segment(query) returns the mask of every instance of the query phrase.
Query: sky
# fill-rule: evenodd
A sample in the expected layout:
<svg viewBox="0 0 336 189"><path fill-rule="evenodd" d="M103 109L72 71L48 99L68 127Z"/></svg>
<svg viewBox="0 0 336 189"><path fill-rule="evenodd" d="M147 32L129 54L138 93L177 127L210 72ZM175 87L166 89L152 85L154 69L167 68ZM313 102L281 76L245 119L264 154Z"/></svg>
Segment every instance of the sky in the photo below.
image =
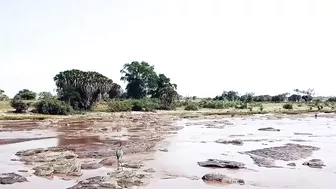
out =
<svg viewBox="0 0 336 189"><path fill-rule="evenodd" d="M140 0L0 0L0 87L10 96L14 96L20 89L27 88L36 92L52 91L56 88L53 78L58 72L70 69L79 69L85 71L97 71L110 78L115 82L125 86L120 80L120 70L124 64L134 61L145 61L154 66L157 73L163 73L178 85L178 92L185 96L213 97L225 90L235 90L241 93L252 92L259 94L277 94L291 91L295 88L303 89L314 88L318 95L336 95L336 87L334 87L334 66L336 62L336 0L330 0Z"/></svg>

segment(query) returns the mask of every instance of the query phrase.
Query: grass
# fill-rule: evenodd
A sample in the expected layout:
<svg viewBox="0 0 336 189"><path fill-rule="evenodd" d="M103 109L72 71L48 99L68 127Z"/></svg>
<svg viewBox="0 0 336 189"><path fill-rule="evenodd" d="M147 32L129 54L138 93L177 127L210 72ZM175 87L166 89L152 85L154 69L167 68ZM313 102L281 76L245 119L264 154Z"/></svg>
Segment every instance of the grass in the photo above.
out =
<svg viewBox="0 0 336 189"><path fill-rule="evenodd" d="M324 106L322 110L318 110L316 106L311 107L313 103L306 103L302 102L298 103L293 103L293 109L284 109L283 106L287 103L273 103L269 102L263 103L252 102L247 104L248 108L243 109L231 107L230 108L218 109L201 108L197 110L193 111L188 111L184 110L186 106L179 107L174 111L158 110L157 112L162 114L166 114L175 115L185 118L212 115L242 115L265 114L269 113L292 114L300 114L316 112L336 113L335 103L322 104ZM37 120L41 120L53 118L56 118L57 116L46 115L28 113L26 114L18 114L8 113L13 110L11 106L9 101L0 101L0 120L24 120L28 119ZM107 112L107 114L116 114L108 111L108 103L100 103L95 107L93 112L100 113ZM85 116L91 115L86 113ZM59 117L65 117L63 116L58 116Z"/></svg>

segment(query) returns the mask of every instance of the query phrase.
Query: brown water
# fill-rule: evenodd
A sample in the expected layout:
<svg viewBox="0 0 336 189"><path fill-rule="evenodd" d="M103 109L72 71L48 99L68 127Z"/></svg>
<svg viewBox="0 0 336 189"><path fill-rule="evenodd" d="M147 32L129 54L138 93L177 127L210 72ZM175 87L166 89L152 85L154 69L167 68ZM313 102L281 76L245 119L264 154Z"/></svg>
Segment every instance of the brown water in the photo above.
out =
<svg viewBox="0 0 336 189"><path fill-rule="evenodd" d="M228 125L222 129L207 128L203 125L187 126L180 130L176 136L172 137L161 143L161 148L167 148L168 152L158 151L155 155L155 159L147 163L157 171L147 189L162 189L183 188L206 189L224 187L216 185L206 184L201 180L190 180L192 176L202 177L205 173L218 172L233 177L244 179L246 186L234 185L224 185L228 188L267 188L278 189L282 188L299 189L333 188L336 184L336 118L332 116L315 119L313 115L306 117L294 116L282 119L277 119L272 116L265 115L242 118L225 118L234 125ZM104 167L96 170L83 170L83 176L73 181L67 181L56 178L51 180L34 176L29 168L24 166L21 162L11 161L17 151L34 148L48 147L71 144L78 144L99 143L99 138L94 136L78 138L69 138L58 136L60 132L46 131L14 131L12 132L0 132L0 138L27 138L55 136L57 138L29 141L4 145L0 145L0 164L1 172L16 172L20 170L29 170L29 173L19 173L28 178L29 182L10 185L1 185L0 189L15 189L38 188L62 189L72 186L79 180L98 175L105 175L112 169ZM285 165L289 162L277 161L277 165L285 166L282 168L265 168L256 166L248 156L237 152L282 145L291 142L321 147L320 151L314 151L313 156L306 159L321 158L327 166L322 169L315 169L307 167L301 165L304 160L293 161L298 165L294 168ZM254 170L241 170L213 169L200 167L196 163L210 158L214 158L244 162L248 168ZM243 146L220 144L213 142L219 138L248 140L265 139L259 142L244 142ZM268 126L281 129L281 132L263 132L256 129ZM300 135L293 135L297 132L306 133L312 133L314 136ZM176 123L183 126L188 122L194 122L189 120L184 120ZM292 139L308 140L310 142L296 142ZM243 136L231 136L229 135L245 135ZM169 177L171 179L160 179Z"/></svg>
<svg viewBox="0 0 336 189"><path fill-rule="evenodd" d="M207 173L216 172L243 179L247 182L245 186L235 185L226 185L227 188L270 188L274 189L287 188L298 189L335 188L336 184L336 117L320 117L316 119L312 116L305 118L294 117L281 119L271 119L266 115L264 116L255 116L251 118L227 118L233 125L227 126L223 129L206 128L203 126L189 126L182 129L176 137L167 139L170 143L168 148L169 152L157 152L155 156L155 161L149 162L152 166L157 167L156 177L147 188L152 189L190 188L199 189L217 188L220 186L206 184L201 180L192 180L185 177L197 176L200 177ZM293 161L298 165L293 168L285 165L290 162L276 161L276 164L285 168L266 168L255 165L249 156L238 153L238 152L275 146L280 146L287 143L299 143L290 140L295 139L308 140L311 142L300 142L300 144L310 145L319 147L322 149L314 152L312 156L306 159L319 158L325 162L326 166L322 169L314 169L302 165L304 159ZM206 160L211 158L244 162L248 168L256 170L239 170L217 169L205 168L198 166L197 162ZM230 139L238 138L243 140L250 139L267 139L266 141L256 142L244 142L243 146L220 144L213 142L219 138ZM257 131L260 127L270 127L268 126L281 129L280 132ZM170 179L162 179L166 174L181 175L182 177ZM315 136L294 135L295 132L307 133L311 133ZM188 121L184 120L178 124L184 125ZM229 135L245 135L234 137ZM204 141L207 143L200 143Z"/></svg>

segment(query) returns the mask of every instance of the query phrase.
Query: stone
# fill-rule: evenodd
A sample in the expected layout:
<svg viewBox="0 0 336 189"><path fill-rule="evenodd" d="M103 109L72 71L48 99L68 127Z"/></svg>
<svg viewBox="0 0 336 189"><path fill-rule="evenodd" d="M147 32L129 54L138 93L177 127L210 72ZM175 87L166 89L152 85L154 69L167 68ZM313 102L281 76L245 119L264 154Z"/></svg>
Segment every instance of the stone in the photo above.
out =
<svg viewBox="0 0 336 189"><path fill-rule="evenodd" d="M291 163L286 164L289 166L295 166L297 165L293 162Z"/></svg>
<svg viewBox="0 0 336 189"><path fill-rule="evenodd" d="M86 169L84 170L91 169L98 169L104 166L102 165L104 164L96 163L85 163L81 165L81 169Z"/></svg>
<svg viewBox="0 0 336 189"><path fill-rule="evenodd" d="M12 184L16 183L27 182L28 180L24 177L18 174L14 173L4 173L0 174L0 184L4 185L7 184Z"/></svg>
<svg viewBox="0 0 336 189"><path fill-rule="evenodd" d="M276 129L272 127L267 127L263 128L259 128L258 130L261 131L280 131L280 129Z"/></svg>
<svg viewBox="0 0 336 189"><path fill-rule="evenodd" d="M245 181L241 179L235 178L231 178L225 175L218 173L212 173L208 174L205 174L202 178L203 181L208 182L217 182L225 184L231 184L236 183L242 185L246 184L245 183Z"/></svg>
<svg viewBox="0 0 336 189"><path fill-rule="evenodd" d="M222 139L218 139L217 141L216 139L216 143L228 144L239 145L243 145L243 140L239 139L229 140Z"/></svg>
<svg viewBox="0 0 336 189"><path fill-rule="evenodd" d="M324 163L321 159L312 159L310 160L305 162L302 164L308 166L312 168L321 168L326 165Z"/></svg>
<svg viewBox="0 0 336 189"><path fill-rule="evenodd" d="M204 167L217 167L221 168L238 169L245 168L245 164L240 162L224 160L212 159L208 159L207 161L199 162L198 163L199 166Z"/></svg>

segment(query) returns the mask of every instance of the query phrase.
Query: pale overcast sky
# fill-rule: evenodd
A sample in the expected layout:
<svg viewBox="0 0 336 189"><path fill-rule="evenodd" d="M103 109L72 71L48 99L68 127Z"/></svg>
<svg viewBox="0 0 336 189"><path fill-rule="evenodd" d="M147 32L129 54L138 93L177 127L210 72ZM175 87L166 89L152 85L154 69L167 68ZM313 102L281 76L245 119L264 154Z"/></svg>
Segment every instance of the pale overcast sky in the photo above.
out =
<svg viewBox="0 0 336 189"><path fill-rule="evenodd" d="M295 88L315 88L319 95L336 95L334 68L336 61L336 0L117 0L0 0L0 86L8 95L13 96L19 89L26 88L36 91L52 91L55 87L53 78L58 72L68 69L76 69L97 71L120 83L120 70L123 64L132 61L145 61L155 66L156 72L165 74L178 85L178 92L183 95L214 96L225 90L237 90L241 92L253 91L257 94L291 92Z"/></svg>

